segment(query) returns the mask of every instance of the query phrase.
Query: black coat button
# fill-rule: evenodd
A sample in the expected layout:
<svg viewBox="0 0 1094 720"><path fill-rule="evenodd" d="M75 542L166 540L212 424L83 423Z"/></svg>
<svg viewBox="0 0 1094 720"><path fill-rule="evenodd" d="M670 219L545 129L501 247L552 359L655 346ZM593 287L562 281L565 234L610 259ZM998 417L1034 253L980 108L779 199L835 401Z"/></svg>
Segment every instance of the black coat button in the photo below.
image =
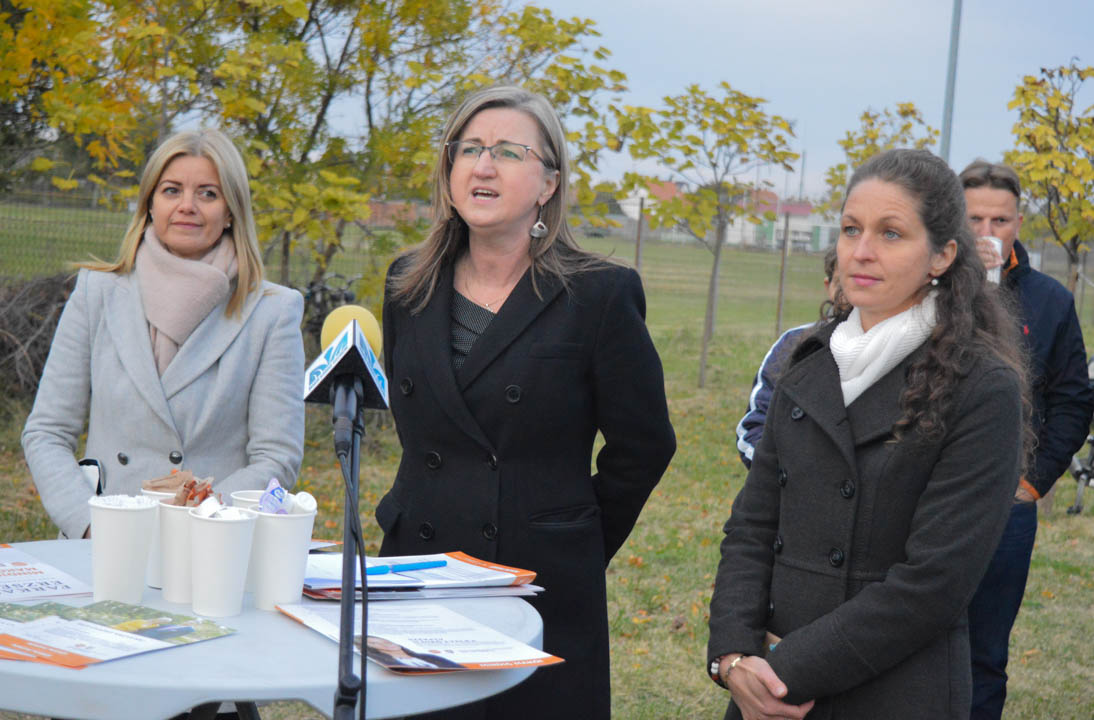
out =
<svg viewBox="0 0 1094 720"><path fill-rule="evenodd" d="M405 396L409 396L413 392L414 386L413 381L408 377L404 377L400 382L400 390Z"/></svg>
<svg viewBox="0 0 1094 720"><path fill-rule="evenodd" d="M182 453L176 450L177 451L171 451L168 457L169 461L173 464L177 465L181 463L183 459Z"/></svg>
<svg viewBox="0 0 1094 720"><path fill-rule="evenodd" d="M777 480L780 487L784 487L787 485L788 475L785 469L779 468L777 475Z"/></svg>
<svg viewBox="0 0 1094 720"><path fill-rule="evenodd" d="M492 470L496 470L498 466L498 462L495 455L491 454L486 461L488 465Z"/></svg>
<svg viewBox="0 0 1094 720"><path fill-rule="evenodd" d="M505 394L506 400L510 403L517 403L521 400L522 389L517 385L510 385L505 388Z"/></svg>
<svg viewBox="0 0 1094 720"><path fill-rule="evenodd" d="M442 459L438 452L431 451L426 454L426 463L427 467L434 470L440 468L442 464Z"/></svg>
<svg viewBox="0 0 1094 720"><path fill-rule="evenodd" d="M804 412L799 406L794 406L791 411L790 414L792 420L799 420L804 417Z"/></svg>
<svg viewBox="0 0 1094 720"><path fill-rule="evenodd" d="M843 564L845 557L843 551L837 548L830 549L829 558L829 562L834 567L839 567Z"/></svg>
<svg viewBox="0 0 1094 720"><path fill-rule="evenodd" d="M426 541L430 540L434 537L435 533L433 526L430 523L426 522L421 524L418 530L418 534L421 539Z"/></svg>
<svg viewBox="0 0 1094 720"><path fill-rule="evenodd" d="M780 534L777 534L774 541L773 546L773 551L777 554L781 553L783 546L783 540Z"/></svg>
<svg viewBox="0 0 1094 720"><path fill-rule="evenodd" d="M855 493L855 483L850 479L846 479L840 488L840 493L843 498L849 499L853 497Z"/></svg>
<svg viewBox="0 0 1094 720"><path fill-rule="evenodd" d="M485 539L492 541L496 539L498 532L497 527L491 523L485 523L482 528L482 533Z"/></svg>
<svg viewBox="0 0 1094 720"><path fill-rule="evenodd" d="M775 607L773 601L769 601L767 612L767 617L770 618L774 615Z"/></svg>
<svg viewBox="0 0 1094 720"><path fill-rule="evenodd" d="M128 464L129 460L128 456L123 452L118 452L117 457L118 463L124 466Z"/></svg>

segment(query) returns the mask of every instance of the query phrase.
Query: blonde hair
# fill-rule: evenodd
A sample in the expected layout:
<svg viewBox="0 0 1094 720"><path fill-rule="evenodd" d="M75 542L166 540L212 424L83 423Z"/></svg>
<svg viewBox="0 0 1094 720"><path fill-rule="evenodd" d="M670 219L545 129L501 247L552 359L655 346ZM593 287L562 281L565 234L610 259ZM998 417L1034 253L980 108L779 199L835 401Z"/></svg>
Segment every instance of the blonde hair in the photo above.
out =
<svg viewBox="0 0 1094 720"><path fill-rule="evenodd" d="M558 183L552 196L542 207L542 220L549 230L544 238L532 238L529 248L533 286L538 294L536 278L539 274L553 275L568 289L568 278L578 272L602 266L610 262L607 258L581 249L574 239L567 221L569 188L567 147L565 131L555 111L543 96L517 86L498 85L477 91L468 96L448 119L437 147L438 157L432 180L432 226L424 242L407 252L408 261L390 283L393 300L410 305L413 313L421 312L431 299L444 265L454 261L468 246L468 227L453 206L450 181L452 164L446 149L447 143L458 139L469 122L480 111L493 108L513 109L524 113L533 119L539 128L542 151L538 151L546 171L558 172Z"/></svg>
<svg viewBox="0 0 1094 720"><path fill-rule="evenodd" d="M141 176L136 209L125 234L116 260L112 262L98 260L76 263L76 267L122 274L132 272L139 244L150 221L151 197L163 172L170 162L181 156L202 157L208 159L216 169L232 221L231 227L226 231L232 239L237 257L238 277L226 309L226 315L238 315L248 294L261 287L264 273L251 204L251 198L246 168L240 152L225 134L215 129L178 132L159 145L149 159Z"/></svg>

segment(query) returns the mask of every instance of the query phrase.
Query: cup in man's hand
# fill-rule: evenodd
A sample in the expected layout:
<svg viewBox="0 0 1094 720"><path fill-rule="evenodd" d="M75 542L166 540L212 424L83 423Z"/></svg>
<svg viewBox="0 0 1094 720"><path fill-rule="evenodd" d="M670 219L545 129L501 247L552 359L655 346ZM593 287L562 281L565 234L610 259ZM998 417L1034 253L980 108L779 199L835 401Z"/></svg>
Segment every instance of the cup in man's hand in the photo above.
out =
<svg viewBox="0 0 1094 720"><path fill-rule="evenodd" d="M1002 250L1002 242L999 238L992 236L984 236L977 239L977 247L978 253L987 270L987 280L997 284L1001 281L1001 268L1004 262L1001 254Z"/></svg>

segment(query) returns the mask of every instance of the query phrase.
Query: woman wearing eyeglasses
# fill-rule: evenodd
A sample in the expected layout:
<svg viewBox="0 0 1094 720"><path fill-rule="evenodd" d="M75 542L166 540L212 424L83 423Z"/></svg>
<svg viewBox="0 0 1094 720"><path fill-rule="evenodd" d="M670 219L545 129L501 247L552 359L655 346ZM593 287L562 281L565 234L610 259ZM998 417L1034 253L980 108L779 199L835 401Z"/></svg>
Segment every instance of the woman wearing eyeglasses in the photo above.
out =
<svg viewBox="0 0 1094 720"><path fill-rule="evenodd" d="M444 130L433 186L433 226L425 242L399 258L389 270L383 317L386 370L392 386L391 403L403 451L396 480L375 511L384 536L381 554L398 555L460 550L483 559L534 570L547 591L532 601L544 620L544 650L565 658L565 664L536 672L529 680L496 698L442 713L443 717L610 717L608 641L604 569L626 538L675 450L675 438L668 418L661 363L644 324L645 300L639 276L632 270L578 248L566 223L567 173L565 135L560 120L543 97L516 87L498 86L470 95L451 117ZM590 472L594 439L599 430L605 441Z"/></svg>

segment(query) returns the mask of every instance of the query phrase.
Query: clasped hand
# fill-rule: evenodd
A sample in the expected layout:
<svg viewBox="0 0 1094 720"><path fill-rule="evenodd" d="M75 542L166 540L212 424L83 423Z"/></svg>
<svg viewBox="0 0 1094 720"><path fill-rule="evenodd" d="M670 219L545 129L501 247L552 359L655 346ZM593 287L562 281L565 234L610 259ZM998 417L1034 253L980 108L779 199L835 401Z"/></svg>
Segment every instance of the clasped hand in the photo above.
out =
<svg viewBox="0 0 1094 720"><path fill-rule="evenodd" d="M734 658L730 656L722 659L719 668L719 673L728 687L736 704L742 713L744 720L802 720L812 708L815 702L813 699L800 705L789 704L780 699L787 695L788 690L765 659L757 656L749 656L740 660L733 669L729 671L729 666Z"/></svg>

